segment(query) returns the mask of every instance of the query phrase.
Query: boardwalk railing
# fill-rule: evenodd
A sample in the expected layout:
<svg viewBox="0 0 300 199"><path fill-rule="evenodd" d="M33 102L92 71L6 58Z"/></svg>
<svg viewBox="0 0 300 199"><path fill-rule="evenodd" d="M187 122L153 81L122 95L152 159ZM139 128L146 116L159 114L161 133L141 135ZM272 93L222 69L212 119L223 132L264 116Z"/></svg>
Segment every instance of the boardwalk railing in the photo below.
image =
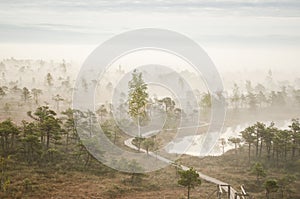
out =
<svg viewBox="0 0 300 199"><path fill-rule="evenodd" d="M235 198L239 198L238 197L242 199L246 199L249 198L249 195L245 190L243 185L241 185L240 188L241 188L241 192L240 193L236 192L235 194Z"/></svg>

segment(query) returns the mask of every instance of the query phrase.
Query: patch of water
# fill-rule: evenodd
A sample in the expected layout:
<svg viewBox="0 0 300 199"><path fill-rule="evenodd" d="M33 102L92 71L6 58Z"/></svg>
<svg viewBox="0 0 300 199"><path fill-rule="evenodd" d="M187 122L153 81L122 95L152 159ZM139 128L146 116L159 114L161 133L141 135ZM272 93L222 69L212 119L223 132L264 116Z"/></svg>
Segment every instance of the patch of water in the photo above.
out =
<svg viewBox="0 0 300 199"><path fill-rule="evenodd" d="M186 136L179 139L174 140L166 146L166 151L169 153L181 154L185 154L195 156L202 156L204 155L200 154L201 146L202 148L201 143L203 143L204 139L204 135L197 135L193 136ZM223 132L219 138L216 138L219 140L223 138L227 141L224 147L224 152L226 152L232 149L234 149L234 144L229 143L228 140L231 137L237 137L241 138L241 133L239 133L249 126L253 125L255 123L245 123L232 127L227 127L223 129ZM214 147L209 154L206 155L210 156L219 156L223 154L223 148L220 140L215 145ZM287 129L290 124L291 124L291 120L285 120L276 122L275 121L275 125L280 129ZM268 121L266 122L262 122L268 125L272 122ZM244 144L242 141L241 145Z"/></svg>

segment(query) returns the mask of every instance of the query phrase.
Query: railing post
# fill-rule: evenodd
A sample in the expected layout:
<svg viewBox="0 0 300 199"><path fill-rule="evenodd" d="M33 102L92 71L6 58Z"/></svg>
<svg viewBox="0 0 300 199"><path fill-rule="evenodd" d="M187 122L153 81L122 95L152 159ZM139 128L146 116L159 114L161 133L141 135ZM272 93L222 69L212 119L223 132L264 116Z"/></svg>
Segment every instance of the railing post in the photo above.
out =
<svg viewBox="0 0 300 199"><path fill-rule="evenodd" d="M222 193L223 193L222 189L222 185L218 185L217 187L219 196L218 195L219 199L223 198L222 197Z"/></svg>

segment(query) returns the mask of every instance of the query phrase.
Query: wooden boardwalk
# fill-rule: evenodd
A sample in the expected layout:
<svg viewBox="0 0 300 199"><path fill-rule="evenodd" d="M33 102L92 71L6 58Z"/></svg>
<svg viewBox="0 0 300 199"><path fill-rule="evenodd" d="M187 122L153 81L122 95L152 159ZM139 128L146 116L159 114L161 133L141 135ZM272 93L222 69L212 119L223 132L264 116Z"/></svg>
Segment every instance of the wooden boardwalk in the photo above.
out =
<svg viewBox="0 0 300 199"><path fill-rule="evenodd" d="M228 183L221 181L217 179L204 174L198 171L196 172L198 173L200 178L206 181L217 185L225 192L228 197L228 199L242 199L245 197L236 196L237 192L234 188L231 187ZM178 167L184 170L186 170L190 169L190 168L183 165L178 165L173 161L158 155L157 154L150 151L149 150L148 154L155 158L160 160L171 165L177 166ZM147 151L141 148L140 150L134 145L133 146L132 142L134 138L131 138L124 141L124 144L128 147L135 150L138 150L141 152L147 153ZM145 138L149 137L157 132L157 130L155 131L151 131L144 134L143 135Z"/></svg>

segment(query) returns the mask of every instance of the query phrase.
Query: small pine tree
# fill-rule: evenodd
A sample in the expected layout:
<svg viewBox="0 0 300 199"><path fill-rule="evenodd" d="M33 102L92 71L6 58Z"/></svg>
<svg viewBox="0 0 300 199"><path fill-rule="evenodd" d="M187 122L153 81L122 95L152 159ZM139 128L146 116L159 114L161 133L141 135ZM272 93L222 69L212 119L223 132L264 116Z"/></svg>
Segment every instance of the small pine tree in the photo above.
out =
<svg viewBox="0 0 300 199"><path fill-rule="evenodd" d="M266 190L266 198L269 199L270 197L270 193L274 192L278 192L277 191L279 187L277 181L273 179L269 179L265 181L264 186Z"/></svg>
<svg viewBox="0 0 300 199"><path fill-rule="evenodd" d="M262 165L260 165L262 164L258 162L256 163L252 166L252 173L256 175L257 181L257 183L259 183L260 177L265 177L266 175L266 173Z"/></svg>
<svg viewBox="0 0 300 199"><path fill-rule="evenodd" d="M199 178L199 174L197 172L194 168L190 168L189 170L183 171L179 171L180 179L178 180L178 184L183 186L188 188L188 199L190 198L190 190L195 187L201 185L201 179Z"/></svg>

